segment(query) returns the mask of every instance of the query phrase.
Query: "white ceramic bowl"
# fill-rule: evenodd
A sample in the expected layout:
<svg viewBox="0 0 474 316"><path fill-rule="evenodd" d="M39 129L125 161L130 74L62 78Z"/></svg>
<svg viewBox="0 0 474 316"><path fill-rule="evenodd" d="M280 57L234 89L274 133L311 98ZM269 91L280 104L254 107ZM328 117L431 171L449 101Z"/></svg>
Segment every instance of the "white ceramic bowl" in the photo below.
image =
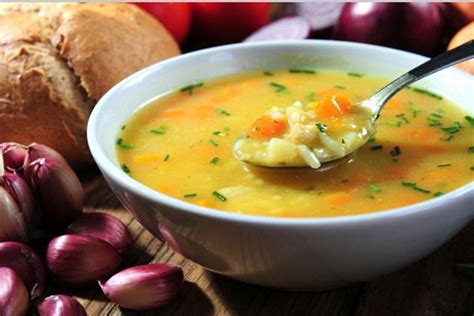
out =
<svg viewBox="0 0 474 316"><path fill-rule="evenodd" d="M264 217L234 214L198 206L181 201L152 190L126 175L120 168L115 153L114 141L120 128L138 108L157 95L196 80L202 80L250 70L310 66L366 73L391 78L425 61L425 57L397 50L363 44L332 41L279 41L223 46L190 53L151 66L130 76L111 89L97 104L89 120L88 139L92 154L107 181L123 205L154 235L167 241L175 250L211 271L240 280L269 287L300 290L327 289L370 279L401 268L422 258L444 243L474 218L474 182L438 198L410 206L364 215L323 218L296 219ZM417 84L443 95L472 113L474 77L453 69L447 69Z"/></svg>

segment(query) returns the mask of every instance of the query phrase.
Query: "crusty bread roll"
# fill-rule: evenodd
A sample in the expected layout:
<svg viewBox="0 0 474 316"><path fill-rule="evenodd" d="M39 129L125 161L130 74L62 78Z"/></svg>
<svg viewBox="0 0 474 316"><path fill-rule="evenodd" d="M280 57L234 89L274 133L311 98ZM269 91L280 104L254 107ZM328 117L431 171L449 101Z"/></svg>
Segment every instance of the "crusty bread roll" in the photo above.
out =
<svg viewBox="0 0 474 316"><path fill-rule="evenodd" d="M169 33L152 17L134 5L122 3L97 3L33 4L0 4L0 142L11 141L27 144L33 142L44 143L61 152L76 169L91 163L86 140L86 125L88 116L94 104L112 86L130 74L146 66L179 54L179 47Z"/></svg>
<svg viewBox="0 0 474 316"><path fill-rule="evenodd" d="M474 40L474 22L472 22L460 29L454 36L451 40L448 46L448 50L452 49L471 40ZM474 75L474 59L470 59L455 66L461 69L473 75Z"/></svg>

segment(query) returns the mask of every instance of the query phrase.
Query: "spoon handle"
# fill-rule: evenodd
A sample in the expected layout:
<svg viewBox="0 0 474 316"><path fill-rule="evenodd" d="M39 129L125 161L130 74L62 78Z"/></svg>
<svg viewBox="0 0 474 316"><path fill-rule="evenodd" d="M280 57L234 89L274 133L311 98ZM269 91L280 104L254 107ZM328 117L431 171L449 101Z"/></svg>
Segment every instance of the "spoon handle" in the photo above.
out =
<svg viewBox="0 0 474 316"><path fill-rule="evenodd" d="M370 98L363 102L368 106L373 109L375 119L377 118L381 110L388 100L397 92L410 84L438 71L474 57L474 40L470 40L464 44L435 57L420 65L394 80L380 90Z"/></svg>

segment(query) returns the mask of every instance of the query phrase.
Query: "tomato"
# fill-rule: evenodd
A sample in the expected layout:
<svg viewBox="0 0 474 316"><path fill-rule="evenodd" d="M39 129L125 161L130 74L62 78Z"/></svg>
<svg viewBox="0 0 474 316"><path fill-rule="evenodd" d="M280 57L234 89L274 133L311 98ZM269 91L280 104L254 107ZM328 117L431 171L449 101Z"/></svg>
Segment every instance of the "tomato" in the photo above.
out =
<svg viewBox="0 0 474 316"><path fill-rule="evenodd" d="M155 3L148 2L144 3L133 3L146 11L160 21L165 28L171 33L177 42L181 44L187 36L191 22L191 8L189 3L182 3L178 2L174 3L166 2Z"/></svg>
<svg viewBox="0 0 474 316"><path fill-rule="evenodd" d="M207 2L199 3L191 3L192 13L192 37L197 41L202 41L208 44L222 44L242 41L249 35L261 27L270 22L271 7L271 3L215 3Z"/></svg>

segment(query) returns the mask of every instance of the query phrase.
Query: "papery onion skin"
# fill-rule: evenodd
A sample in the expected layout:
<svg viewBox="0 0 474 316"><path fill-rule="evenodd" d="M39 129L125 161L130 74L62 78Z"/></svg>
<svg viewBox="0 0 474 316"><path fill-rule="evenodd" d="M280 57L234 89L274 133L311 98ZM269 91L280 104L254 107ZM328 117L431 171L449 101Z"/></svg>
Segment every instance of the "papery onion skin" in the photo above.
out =
<svg viewBox="0 0 474 316"><path fill-rule="evenodd" d="M28 227L25 219L19 207L16 202L4 188L0 185L0 241L29 241L29 236Z"/></svg>
<svg viewBox="0 0 474 316"><path fill-rule="evenodd" d="M87 316L87 314L83 307L78 301L71 297L67 295L53 295L46 298L37 306L37 310L38 316Z"/></svg>
<svg viewBox="0 0 474 316"><path fill-rule="evenodd" d="M92 284L109 276L116 270L121 261L121 257L113 247L102 240L91 237L76 235L64 235L55 238L49 243L46 254L46 264L49 271L57 283L72 287L79 287Z"/></svg>
<svg viewBox="0 0 474 316"><path fill-rule="evenodd" d="M118 273L111 277L108 281L99 283L105 295L113 302L122 307L134 310L148 310L164 306L175 299L183 283L183 272L181 268L175 265L163 263L154 263L152 264L142 265L129 268Z"/></svg>
<svg viewBox="0 0 474 316"><path fill-rule="evenodd" d="M59 160L65 163L67 163L66 159L58 152L50 147L45 145L36 143L33 143L27 146L27 154L25 159L25 163L26 165L38 159L43 158L51 158L57 160Z"/></svg>
<svg viewBox="0 0 474 316"><path fill-rule="evenodd" d="M27 152L26 146L16 143L10 142L5 143L0 143L0 147L3 151L3 157L5 169L11 171L15 171L22 172L22 170Z"/></svg>
<svg viewBox="0 0 474 316"><path fill-rule="evenodd" d="M66 162L52 158L41 158L29 163L25 168L25 177L32 187L42 213L42 227L48 231L59 231L67 227L73 219L77 218L81 214L84 200L84 191L78 178L72 169Z"/></svg>
<svg viewBox="0 0 474 316"><path fill-rule="evenodd" d="M25 220L27 225L30 232L34 231L39 224L41 219L40 211L36 208L33 194L28 184L23 177L18 174L10 173L6 172L3 176L0 176L0 185L4 187L4 188L16 202Z"/></svg>
<svg viewBox="0 0 474 316"><path fill-rule="evenodd" d="M45 269L41 260L34 250L25 244L17 242L0 242L0 267L7 267L12 269L22 280L30 293L31 299L35 299L43 294L45 279Z"/></svg>
<svg viewBox="0 0 474 316"><path fill-rule="evenodd" d="M7 267L0 267L0 315L5 316L20 316L25 315L28 309L29 301L28 293L24 285L21 280L16 274L13 270Z"/></svg>
<svg viewBox="0 0 474 316"><path fill-rule="evenodd" d="M123 254L129 250L133 243L132 237L126 226L118 218L106 213L95 212L93 213L85 213L75 220L68 226L67 231L68 234L74 234L93 237L100 239L108 243L116 249L119 254Z"/></svg>

